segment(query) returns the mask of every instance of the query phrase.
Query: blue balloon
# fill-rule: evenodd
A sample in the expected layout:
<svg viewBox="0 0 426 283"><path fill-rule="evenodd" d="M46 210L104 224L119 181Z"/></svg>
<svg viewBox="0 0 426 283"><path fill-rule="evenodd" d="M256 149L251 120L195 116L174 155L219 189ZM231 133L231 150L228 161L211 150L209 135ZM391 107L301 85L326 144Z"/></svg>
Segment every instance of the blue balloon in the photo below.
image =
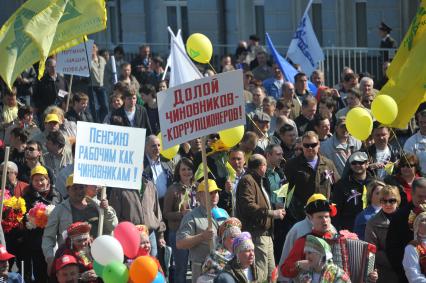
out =
<svg viewBox="0 0 426 283"><path fill-rule="evenodd" d="M160 272L159 271L156 277L152 282L153 283L164 283L166 282L164 277L162 273Z"/></svg>

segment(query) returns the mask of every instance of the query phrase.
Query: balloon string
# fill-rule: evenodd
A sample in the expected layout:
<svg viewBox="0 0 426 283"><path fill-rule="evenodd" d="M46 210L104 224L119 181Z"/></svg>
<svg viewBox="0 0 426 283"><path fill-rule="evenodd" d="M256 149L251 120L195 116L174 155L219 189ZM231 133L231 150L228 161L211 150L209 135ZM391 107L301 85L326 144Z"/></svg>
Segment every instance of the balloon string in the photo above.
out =
<svg viewBox="0 0 426 283"><path fill-rule="evenodd" d="M208 63L207 63L215 74L217 74L216 70L215 69L210 63L209 61Z"/></svg>
<svg viewBox="0 0 426 283"><path fill-rule="evenodd" d="M411 170L411 165L407 158L407 157L400 143L396 134L393 130L393 128L390 128L391 133L393 134L402 155L404 157L407 164L410 168Z"/></svg>

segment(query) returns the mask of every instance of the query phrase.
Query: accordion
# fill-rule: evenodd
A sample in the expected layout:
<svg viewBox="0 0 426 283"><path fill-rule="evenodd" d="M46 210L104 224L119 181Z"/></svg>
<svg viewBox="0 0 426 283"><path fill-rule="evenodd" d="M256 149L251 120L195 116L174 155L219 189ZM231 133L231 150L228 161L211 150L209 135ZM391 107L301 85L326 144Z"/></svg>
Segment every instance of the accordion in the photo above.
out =
<svg viewBox="0 0 426 283"><path fill-rule="evenodd" d="M368 274L374 271L376 246L364 241L356 239L350 239L342 237L337 237L339 238L328 241L331 246L333 257L333 262L344 270L349 276L352 283L363 283L367 282Z"/></svg>

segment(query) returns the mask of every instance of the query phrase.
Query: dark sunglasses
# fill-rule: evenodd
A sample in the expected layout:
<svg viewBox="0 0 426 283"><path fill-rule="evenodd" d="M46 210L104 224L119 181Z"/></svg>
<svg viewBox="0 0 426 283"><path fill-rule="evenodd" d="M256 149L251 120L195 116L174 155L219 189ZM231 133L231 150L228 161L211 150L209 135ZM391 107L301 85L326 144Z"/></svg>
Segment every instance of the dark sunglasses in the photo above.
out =
<svg viewBox="0 0 426 283"><path fill-rule="evenodd" d="M401 164L401 167L416 167L416 164Z"/></svg>
<svg viewBox="0 0 426 283"><path fill-rule="evenodd" d="M393 199L382 199L379 201L383 204L388 204L386 203L391 204L395 204L397 203L397 199L391 198Z"/></svg>
<svg viewBox="0 0 426 283"><path fill-rule="evenodd" d="M33 147L26 147L25 150L28 151L32 152L38 149L35 148Z"/></svg>
<svg viewBox="0 0 426 283"><path fill-rule="evenodd" d="M305 148L314 148L318 146L318 143L304 143L303 146Z"/></svg>
<svg viewBox="0 0 426 283"><path fill-rule="evenodd" d="M351 165L363 165L367 162L365 161L355 161L351 162Z"/></svg>

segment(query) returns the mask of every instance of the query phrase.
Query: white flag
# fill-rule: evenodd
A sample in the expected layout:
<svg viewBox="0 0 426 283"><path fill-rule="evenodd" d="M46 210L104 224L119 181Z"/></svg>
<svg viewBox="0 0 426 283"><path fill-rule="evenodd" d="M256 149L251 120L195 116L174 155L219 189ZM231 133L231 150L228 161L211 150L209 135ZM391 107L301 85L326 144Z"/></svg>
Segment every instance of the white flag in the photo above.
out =
<svg viewBox="0 0 426 283"><path fill-rule="evenodd" d="M176 36L175 36L169 27L169 31L171 36L171 49L170 54L167 61L167 66L169 67L171 68L169 84L170 88L178 85L198 79L202 78L203 76L192 61L188 56L185 50L185 47L179 30ZM165 73L167 72L167 67L166 68Z"/></svg>
<svg viewBox="0 0 426 283"><path fill-rule="evenodd" d="M288 50L287 55L293 62L300 65L303 70L309 77L313 71L318 68L319 62L324 61L324 54L321 48L314 31L308 14L308 11L313 0L311 0L308 5L291 42Z"/></svg>

